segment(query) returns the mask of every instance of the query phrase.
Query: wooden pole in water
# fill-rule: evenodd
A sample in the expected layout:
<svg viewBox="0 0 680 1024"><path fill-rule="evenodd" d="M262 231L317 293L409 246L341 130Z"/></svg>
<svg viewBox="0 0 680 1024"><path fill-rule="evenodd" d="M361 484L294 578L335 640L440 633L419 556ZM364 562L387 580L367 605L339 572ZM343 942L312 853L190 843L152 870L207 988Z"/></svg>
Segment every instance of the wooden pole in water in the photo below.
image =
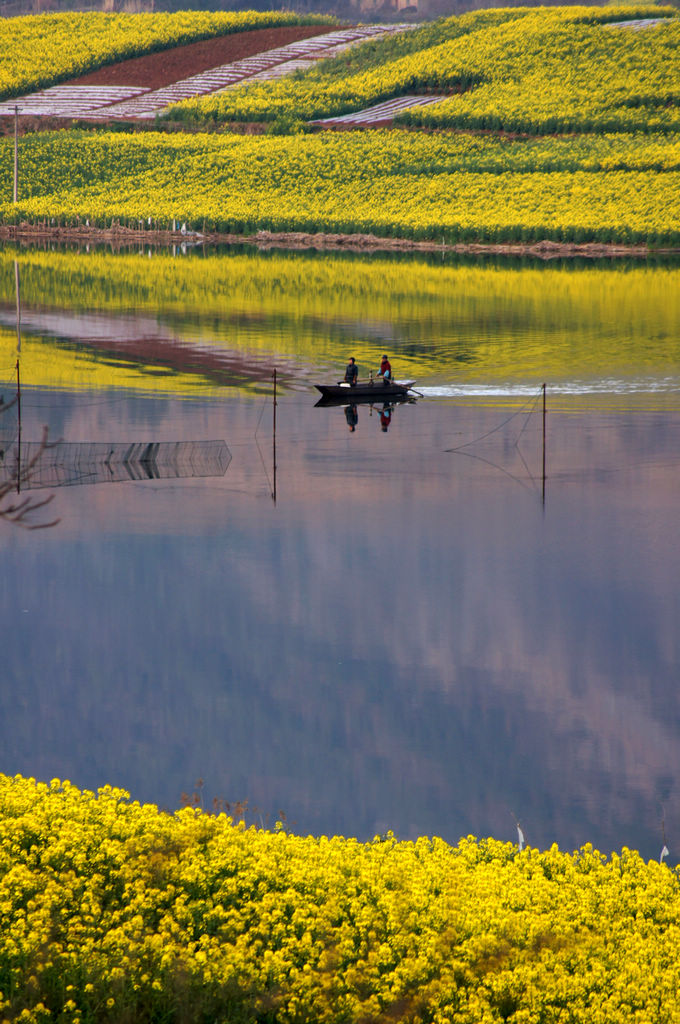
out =
<svg viewBox="0 0 680 1024"><path fill-rule="evenodd" d="M14 145L14 177L13 200L14 204L16 205L18 201L18 106L15 105Z"/></svg>
<svg viewBox="0 0 680 1024"><path fill-rule="evenodd" d="M543 418L542 441L542 501L545 505L546 475L546 385L544 382L542 386L543 394Z"/></svg>
<svg viewBox="0 0 680 1024"><path fill-rule="evenodd" d="M21 310L20 287L20 274L18 262L15 258L14 264L15 266L15 279L16 301L16 319L17 341L17 354L20 355L21 351Z"/></svg>
<svg viewBox="0 0 680 1024"><path fill-rule="evenodd" d="M276 421L277 399L277 375L276 368L274 368L273 375L273 488L272 497L274 504L276 504L277 492L277 488L276 475L277 471L276 454Z"/></svg>
<svg viewBox="0 0 680 1024"><path fill-rule="evenodd" d="M20 374L20 362L18 357L16 364L17 381L18 433L17 442L17 493L21 492L21 451L22 433L21 410L21 397Z"/></svg>

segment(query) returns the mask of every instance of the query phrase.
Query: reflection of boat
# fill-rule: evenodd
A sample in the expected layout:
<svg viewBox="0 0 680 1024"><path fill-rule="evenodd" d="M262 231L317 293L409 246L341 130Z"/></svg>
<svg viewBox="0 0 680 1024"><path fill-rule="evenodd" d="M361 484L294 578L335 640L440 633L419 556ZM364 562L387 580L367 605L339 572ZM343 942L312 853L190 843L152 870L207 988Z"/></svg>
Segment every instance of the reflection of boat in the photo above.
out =
<svg viewBox="0 0 680 1024"><path fill-rule="evenodd" d="M353 395L346 397L346 393L338 397L322 397L315 403L315 407L327 408L343 406L350 407L355 407L361 405L369 405L378 407L382 404L387 404L391 406L397 406L416 402L416 397L409 395L387 396L384 398L378 393L376 396L375 392L369 396L359 397L358 398Z"/></svg>
<svg viewBox="0 0 680 1024"><path fill-rule="evenodd" d="M384 383L382 379L376 379L351 386L344 383L333 385L314 385L322 396L321 402L325 404L353 404L371 402L383 402L387 400L402 399L408 398L414 382L392 382Z"/></svg>

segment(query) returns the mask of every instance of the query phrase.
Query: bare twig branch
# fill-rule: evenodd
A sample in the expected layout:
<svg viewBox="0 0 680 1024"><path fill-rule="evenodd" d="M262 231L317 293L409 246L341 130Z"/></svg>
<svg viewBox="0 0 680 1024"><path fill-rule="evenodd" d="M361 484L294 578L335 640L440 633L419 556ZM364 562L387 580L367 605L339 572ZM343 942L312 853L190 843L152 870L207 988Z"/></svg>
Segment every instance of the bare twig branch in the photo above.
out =
<svg viewBox="0 0 680 1024"><path fill-rule="evenodd" d="M17 502L10 501L4 505L0 505L0 518L29 530L44 529L56 526L60 521L59 517L47 522L33 522L30 517L50 503L55 498L52 494L45 498L37 499L28 496ZM36 451L25 465L20 465L18 458L16 467L10 475L0 486L0 501L14 491L20 491L21 487L29 483L38 464L44 452L55 445L48 441L48 428L44 425L41 441ZM3 412L10 408L13 402L1 408Z"/></svg>

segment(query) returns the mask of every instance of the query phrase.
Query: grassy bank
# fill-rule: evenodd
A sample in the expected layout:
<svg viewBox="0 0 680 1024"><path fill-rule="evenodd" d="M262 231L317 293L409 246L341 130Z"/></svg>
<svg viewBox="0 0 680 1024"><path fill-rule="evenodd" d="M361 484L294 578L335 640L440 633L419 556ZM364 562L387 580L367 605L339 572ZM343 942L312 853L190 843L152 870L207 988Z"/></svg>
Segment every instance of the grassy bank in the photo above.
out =
<svg viewBox="0 0 680 1024"><path fill-rule="evenodd" d="M131 802L125 793L107 787L95 795L56 780L49 785L0 775L0 1018L30 1022L175 1021L346 1022L397 1019L429 1023L585 1021L628 1024L632 1021L667 1022L677 1015L679 986L680 888L677 871L626 850L606 858L588 846L576 852L523 850L509 843L466 838L454 848L435 838L402 843L387 835L370 843L266 832L188 808L173 815Z"/></svg>

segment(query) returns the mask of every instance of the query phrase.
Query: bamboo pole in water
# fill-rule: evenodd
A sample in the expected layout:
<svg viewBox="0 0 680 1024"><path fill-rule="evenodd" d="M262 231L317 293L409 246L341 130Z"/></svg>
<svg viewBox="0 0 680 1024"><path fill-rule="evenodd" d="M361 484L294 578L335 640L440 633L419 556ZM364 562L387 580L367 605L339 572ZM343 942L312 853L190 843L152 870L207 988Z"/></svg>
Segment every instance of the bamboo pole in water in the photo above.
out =
<svg viewBox="0 0 680 1024"><path fill-rule="evenodd" d="M15 105L14 143L14 177L13 200L14 204L16 205L18 201L18 106Z"/></svg>
<svg viewBox="0 0 680 1024"><path fill-rule="evenodd" d="M277 399L277 371L274 367L273 376L273 488L272 497L274 504L276 504L277 494L277 486L276 475L277 471L276 454L276 421Z"/></svg>
<svg viewBox="0 0 680 1024"><path fill-rule="evenodd" d="M542 501L545 505L546 477L546 385L544 382L542 386L543 394L543 415L542 420L543 424L542 433Z"/></svg>
<svg viewBox="0 0 680 1024"><path fill-rule="evenodd" d="M16 302L16 321L17 343L17 354L20 355L21 351L21 304L20 281L20 272L18 262L15 258L14 264L15 266L15 280Z"/></svg>
<svg viewBox="0 0 680 1024"><path fill-rule="evenodd" d="M21 396L20 373L20 362L18 357L16 364L17 384L18 429L17 444L17 493L21 492L21 452L22 432L21 409Z"/></svg>

